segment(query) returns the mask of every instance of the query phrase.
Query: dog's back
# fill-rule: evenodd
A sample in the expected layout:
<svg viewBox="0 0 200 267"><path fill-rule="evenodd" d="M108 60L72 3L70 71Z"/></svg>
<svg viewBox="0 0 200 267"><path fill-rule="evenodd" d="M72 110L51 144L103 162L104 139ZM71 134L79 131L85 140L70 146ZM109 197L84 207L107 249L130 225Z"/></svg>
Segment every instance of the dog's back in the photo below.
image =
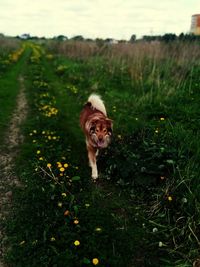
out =
<svg viewBox="0 0 200 267"><path fill-rule="evenodd" d="M80 119L80 124L83 130L84 130L85 124L89 117L94 114L97 113L97 114L100 113L104 115L106 118L107 114L106 109L102 100L100 96L95 94L93 94L89 96L88 101L85 105L82 111L81 110Z"/></svg>

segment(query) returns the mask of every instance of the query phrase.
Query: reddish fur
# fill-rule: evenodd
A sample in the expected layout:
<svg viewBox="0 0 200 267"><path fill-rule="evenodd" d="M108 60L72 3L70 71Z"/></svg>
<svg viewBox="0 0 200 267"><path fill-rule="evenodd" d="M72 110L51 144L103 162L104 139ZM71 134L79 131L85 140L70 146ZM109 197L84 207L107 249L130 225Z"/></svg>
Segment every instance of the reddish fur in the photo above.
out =
<svg viewBox="0 0 200 267"><path fill-rule="evenodd" d="M92 107L91 103L87 103L81 112L80 117L80 125L86 137L86 143L90 165L92 164L96 166L96 155L99 148L101 148L102 147L98 146L98 142L102 143L100 141L105 140L105 138L111 135L112 121L105 116L102 112ZM93 131L95 132L95 137L96 135L97 142L92 139L92 134L94 134ZM94 130L93 129L91 134L91 126L93 126L94 124ZM105 147L107 146L109 142L105 141Z"/></svg>

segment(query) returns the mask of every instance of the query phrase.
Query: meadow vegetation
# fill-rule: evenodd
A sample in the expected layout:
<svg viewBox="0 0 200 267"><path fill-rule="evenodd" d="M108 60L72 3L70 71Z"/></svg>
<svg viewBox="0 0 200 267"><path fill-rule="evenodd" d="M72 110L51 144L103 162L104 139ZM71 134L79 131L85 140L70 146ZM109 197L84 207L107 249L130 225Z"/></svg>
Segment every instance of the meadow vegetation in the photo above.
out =
<svg viewBox="0 0 200 267"><path fill-rule="evenodd" d="M199 97L200 79L200 55L199 44L194 42L147 42L125 43L114 45L99 45L95 43L65 41L67 42L49 41L42 45L25 41L20 48L16 47L11 57L19 53L19 57L1 72L0 86L4 79L13 81L12 73L24 75L29 108L29 115L22 129L25 139L16 162L15 171L21 179L23 187L16 189L13 198L13 210L7 224L7 230L9 249L5 259L11 266L20 267L28 266L32 267L95 266L126 267L149 266L155 267L166 266L189 267L198 259L200 246L199 232L200 222L199 172L200 152L199 129L200 124ZM114 120L114 133L111 146L100 154L98 161L100 176L98 183L92 183L88 165L84 137L79 126L79 113L91 92L99 93L104 100L109 116ZM0 123L4 125L4 118L0 114ZM5 90L1 86L0 93L5 96ZM12 110L14 105L9 103L9 109ZM14 85L10 85L10 91L14 90ZM3 110L7 115L11 112Z"/></svg>

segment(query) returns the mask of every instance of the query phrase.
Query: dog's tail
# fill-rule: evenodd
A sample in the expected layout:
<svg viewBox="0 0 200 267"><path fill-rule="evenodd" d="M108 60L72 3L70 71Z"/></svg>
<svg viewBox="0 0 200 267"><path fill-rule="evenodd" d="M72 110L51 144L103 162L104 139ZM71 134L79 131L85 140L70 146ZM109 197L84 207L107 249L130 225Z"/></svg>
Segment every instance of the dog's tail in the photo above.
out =
<svg viewBox="0 0 200 267"><path fill-rule="evenodd" d="M100 96L95 94L91 94L88 99L88 102L91 103L92 107L100 111L106 116L107 116L106 108L105 107L103 101Z"/></svg>

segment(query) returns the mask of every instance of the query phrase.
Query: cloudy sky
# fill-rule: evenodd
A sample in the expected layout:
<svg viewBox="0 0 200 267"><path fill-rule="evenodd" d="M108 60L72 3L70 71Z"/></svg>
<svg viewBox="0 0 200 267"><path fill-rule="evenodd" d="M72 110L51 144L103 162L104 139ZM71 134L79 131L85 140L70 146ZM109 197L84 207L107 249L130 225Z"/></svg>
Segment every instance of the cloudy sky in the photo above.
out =
<svg viewBox="0 0 200 267"><path fill-rule="evenodd" d="M76 35L81 35L86 38L101 38L130 39L131 34L136 34L137 38L146 35L154 35L168 33L174 33L179 34L182 32L186 33L190 30L191 16L193 14L200 13L200 0L107 0L0 0L0 33L13 36L28 33L33 36L36 35L40 37L53 37L62 34L70 38Z"/></svg>

